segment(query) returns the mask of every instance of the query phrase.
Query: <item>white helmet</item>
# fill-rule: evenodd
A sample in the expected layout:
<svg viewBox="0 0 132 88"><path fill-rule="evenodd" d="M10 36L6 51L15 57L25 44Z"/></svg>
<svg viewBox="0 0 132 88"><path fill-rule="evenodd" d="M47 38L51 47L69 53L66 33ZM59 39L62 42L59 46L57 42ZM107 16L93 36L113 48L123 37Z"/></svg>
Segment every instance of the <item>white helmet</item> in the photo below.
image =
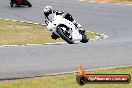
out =
<svg viewBox="0 0 132 88"><path fill-rule="evenodd" d="M52 7L50 6L45 6L43 10L45 16L48 17L50 13L51 15L52 13Z"/></svg>

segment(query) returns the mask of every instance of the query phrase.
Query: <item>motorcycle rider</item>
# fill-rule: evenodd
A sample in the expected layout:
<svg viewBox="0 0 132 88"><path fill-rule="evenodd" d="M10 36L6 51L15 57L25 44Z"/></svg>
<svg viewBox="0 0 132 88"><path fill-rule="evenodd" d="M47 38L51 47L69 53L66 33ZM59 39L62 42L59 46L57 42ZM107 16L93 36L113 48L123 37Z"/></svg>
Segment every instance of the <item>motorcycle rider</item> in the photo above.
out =
<svg viewBox="0 0 132 88"><path fill-rule="evenodd" d="M54 15L56 14L57 15L61 15L68 14L70 17L70 21L74 23L73 24L79 29L80 34L84 34L85 32L86 31L82 29L81 25L77 23L69 13L65 13L64 11L54 10L53 11L51 6L45 6L43 10L45 18L45 22L48 26L48 22L47 24L48 21L52 22L54 19ZM55 40L60 37L58 35L57 36L53 31L51 36L53 40L54 38ZM52 31L51 29L50 31Z"/></svg>

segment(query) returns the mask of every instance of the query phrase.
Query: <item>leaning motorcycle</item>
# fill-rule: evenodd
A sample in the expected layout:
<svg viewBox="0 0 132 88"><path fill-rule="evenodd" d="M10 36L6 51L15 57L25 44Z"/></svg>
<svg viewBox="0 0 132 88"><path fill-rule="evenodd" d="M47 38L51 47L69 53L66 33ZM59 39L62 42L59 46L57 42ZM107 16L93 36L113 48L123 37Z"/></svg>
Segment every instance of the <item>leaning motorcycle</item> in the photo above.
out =
<svg viewBox="0 0 132 88"><path fill-rule="evenodd" d="M69 13L66 14L62 16L60 15L55 15L54 17L54 21L50 22L51 21L45 21L46 25L47 23L47 27L50 31L51 29L55 34L59 36L68 43L71 44L73 44L79 41L79 42L86 43L87 43L89 39L87 37L85 31L84 33L80 33L79 30L75 25L76 24L72 24L74 23L69 20L72 19L73 19Z"/></svg>
<svg viewBox="0 0 132 88"><path fill-rule="evenodd" d="M32 5L29 1L25 0L10 0L10 6L13 7L15 5L19 7L21 6L25 6L32 7Z"/></svg>

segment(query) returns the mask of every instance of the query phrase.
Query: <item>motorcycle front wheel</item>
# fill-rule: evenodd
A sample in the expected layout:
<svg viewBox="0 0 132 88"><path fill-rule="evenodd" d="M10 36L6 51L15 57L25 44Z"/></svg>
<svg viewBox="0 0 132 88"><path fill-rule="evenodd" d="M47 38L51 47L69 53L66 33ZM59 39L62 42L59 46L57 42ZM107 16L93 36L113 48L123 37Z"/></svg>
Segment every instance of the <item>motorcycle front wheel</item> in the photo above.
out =
<svg viewBox="0 0 132 88"><path fill-rule="evenodd" d="M32 4L28 1L26 0L25 2L28 7L32 7Z"/></svg>
<svg viewBox="0 0 132 88"><path fill-rule="evenodd" d="M75 42L73 41L72 38L69 37L68 32L63 30L64 27L59 27L57 31L61 38L67 42L67 43L72 44Z"/></svg>

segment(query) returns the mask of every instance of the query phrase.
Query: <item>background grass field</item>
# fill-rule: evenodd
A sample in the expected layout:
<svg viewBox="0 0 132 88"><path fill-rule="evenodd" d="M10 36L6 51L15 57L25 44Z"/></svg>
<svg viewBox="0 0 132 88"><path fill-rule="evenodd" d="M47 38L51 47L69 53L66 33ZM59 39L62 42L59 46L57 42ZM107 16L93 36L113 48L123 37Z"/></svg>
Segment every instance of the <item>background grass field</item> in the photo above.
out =
<svg viewBox="0 0 132 88"><path fill-rule="evenodd" d="M49 32L45 26L31 24L16 22L8 21L0 20L0 45L18 45L33 44L37 44L50 43L61 42L65 42L60 38L56 40L52 39L51 36L51 32ZM96 37L95 33L90 32L88 33L87 34L87 35L90 39L94 39Z"/></svg>
<svg viewBox="0 0 132 88"><path fill-rule="evenodd" d="M25 80L27 79L22 80L8 81L0 82L0 88L132 88L132 83L126 84L86 84L83 86L78 85L76 82L76 75L74 74L67 74L67 75L51 76L43 77L39 78L29 79ZM132 67L128 67L126 68L119 68L107 70L103 70L91 71L86 72L89 74L128 74L132 75Z"/></svg>

